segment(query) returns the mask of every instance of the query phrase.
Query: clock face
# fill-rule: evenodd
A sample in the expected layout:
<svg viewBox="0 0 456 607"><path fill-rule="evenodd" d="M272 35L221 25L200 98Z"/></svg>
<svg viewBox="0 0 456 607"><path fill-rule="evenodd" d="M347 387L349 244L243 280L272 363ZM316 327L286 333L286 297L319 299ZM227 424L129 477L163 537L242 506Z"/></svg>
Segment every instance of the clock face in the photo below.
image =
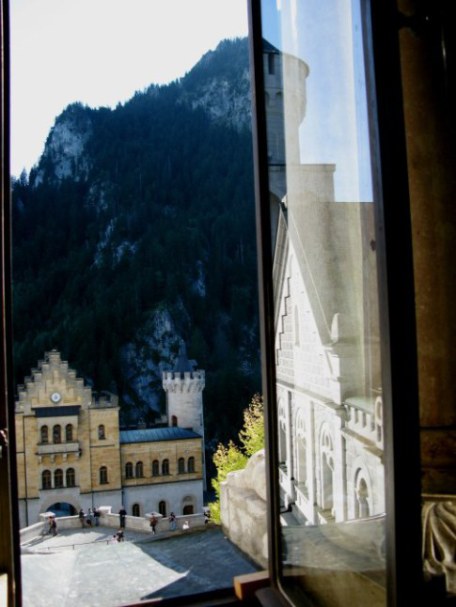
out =
<svg viewBox="0 0 456 607"><path fill-rule="evenodd" d="M57 392L53 392L51 396L51 400L55 403L58 403L60 401L61 397L61 395Z"/></svg>

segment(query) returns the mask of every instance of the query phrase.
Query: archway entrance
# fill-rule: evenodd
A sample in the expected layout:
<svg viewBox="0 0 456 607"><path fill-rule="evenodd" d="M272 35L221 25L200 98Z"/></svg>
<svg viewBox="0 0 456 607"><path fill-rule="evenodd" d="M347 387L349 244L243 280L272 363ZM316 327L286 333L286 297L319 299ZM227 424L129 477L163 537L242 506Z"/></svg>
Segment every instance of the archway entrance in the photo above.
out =
<svg viewBox="0 0 456 607"><path fill-rule="evenodd" d="M74 506L67 502L56 502L46 509L46 510L54 513L57 517L73 516L77 514L77 512Z"/></svg>

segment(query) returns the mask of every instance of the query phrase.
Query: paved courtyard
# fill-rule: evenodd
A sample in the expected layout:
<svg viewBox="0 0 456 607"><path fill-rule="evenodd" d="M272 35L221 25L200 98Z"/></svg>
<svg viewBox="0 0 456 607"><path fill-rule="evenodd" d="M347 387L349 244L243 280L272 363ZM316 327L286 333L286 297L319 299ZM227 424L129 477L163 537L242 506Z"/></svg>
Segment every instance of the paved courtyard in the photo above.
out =
<svg viewBox="0 0 456 607"><path fill-rule="evenodd" d="M256 571L256 567L226 539L221 530L217 527L175 536L170 532L155 536L126 530L126 542L117 543L113 538L114 529L101 527L90 529L64 530L55 537L40 538L24 546L21 558L22 568L23 607L116 607L151 598L168 597L232 587L233 576Z"/></svg>

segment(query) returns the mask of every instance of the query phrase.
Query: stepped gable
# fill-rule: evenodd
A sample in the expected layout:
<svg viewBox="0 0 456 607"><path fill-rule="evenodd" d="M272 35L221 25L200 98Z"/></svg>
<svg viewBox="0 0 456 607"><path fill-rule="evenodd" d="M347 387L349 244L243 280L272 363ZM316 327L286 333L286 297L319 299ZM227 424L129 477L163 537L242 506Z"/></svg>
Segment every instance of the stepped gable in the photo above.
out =
<svg viewBox="0 0 456 607"><path fill-rule="evenodd" d="M73 413L75 408L87 409L91 407L114 407L118 405L117 397L108 393L103 393L96 400L91 388L85 385L82 378L77 377L76 371L70 368L67 361L62 360L60 352L55 349L45 353L44 359L38 362L37 368L33 369L30 377L26 377L23 385L18 385L18 399L16 403L16 411L30 414L34 412L41 417L53 415L57 406L60 408L59 416L65 407L70 414L70 408Z"/></svg>

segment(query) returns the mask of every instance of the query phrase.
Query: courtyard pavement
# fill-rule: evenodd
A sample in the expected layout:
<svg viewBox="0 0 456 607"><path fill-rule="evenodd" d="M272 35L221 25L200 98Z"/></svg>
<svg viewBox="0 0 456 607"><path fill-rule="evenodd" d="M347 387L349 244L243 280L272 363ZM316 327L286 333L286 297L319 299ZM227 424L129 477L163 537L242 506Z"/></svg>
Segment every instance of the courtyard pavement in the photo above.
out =
<svg viewBox="0 0 456 607"><path fill-rule="evenodd" d="M119 543L113 539L114 529L100 526L91 529L63 530L55 537L47 536L35 540L23 546L21 559L22 571L23 607L117 607L147 599L172 597L232 587L234 576L257 571L256 566L241 553L224 535L220 528L216 527L188 532L165 532L155 535L126 530L124 542Z"/></svg>

